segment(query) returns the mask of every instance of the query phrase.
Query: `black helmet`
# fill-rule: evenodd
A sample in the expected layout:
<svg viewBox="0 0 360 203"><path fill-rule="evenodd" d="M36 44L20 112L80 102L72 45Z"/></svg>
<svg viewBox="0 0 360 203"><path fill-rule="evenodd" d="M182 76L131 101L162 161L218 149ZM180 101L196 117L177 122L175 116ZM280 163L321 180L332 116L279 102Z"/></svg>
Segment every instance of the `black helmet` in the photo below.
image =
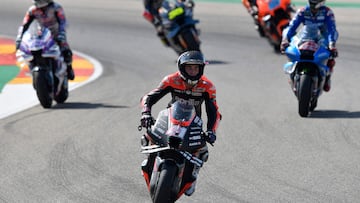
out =
<svg viewBox="0 0 360 203"><path fill-rule="evenodd" d="M199 51L188 51L183 53L179 56L179 57L177 61L177 65L180 72L181 77L189 84L192 85L196 84L203 74L204 67L206 63L203 54ZM199 65L199 73L195 76L190 76L186 73L185 68L185 64L194 64Z"/></svg>
<svg viewBox="0 0 360 203"><path fill-rule="evenodd" d="M311 9L317 9L323 5L325 4L325 0L308 0L309 5Z"/></svg>
<svg viewBox="0 0 360 203"><path fill-rule="evenodd" d="M50 3L54 1L52 0L33 0L33 4L38 8L41 8L46 6Z"/></svg>

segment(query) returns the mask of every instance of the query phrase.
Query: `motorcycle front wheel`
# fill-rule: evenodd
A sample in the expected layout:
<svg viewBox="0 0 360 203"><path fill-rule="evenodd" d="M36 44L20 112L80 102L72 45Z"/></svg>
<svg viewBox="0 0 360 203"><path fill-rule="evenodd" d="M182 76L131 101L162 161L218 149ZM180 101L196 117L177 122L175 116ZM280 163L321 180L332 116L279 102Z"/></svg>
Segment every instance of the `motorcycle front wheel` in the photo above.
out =
<svg viewBox="0 0 360 203"><path fill-rule="evenodd" d="M158 180L156 184L156 186L152 199L154 203L170 203L175 202L176 198L176 194L172 191L175 178L177 174L177 167L175 163L173 162L167 162L165 161L162 166L162 168L159 174Z"/></svg>
<svg viewBox="0 0 360 203"><path fill-rule="evenodd" d="M51 108L52 102L52 98L50 94L52 93L52 88L49 84L47 78L48 76L46 71L37 71L33 72L33 83L35 87L37 96L39 100L41 105L45 108Z"/></svg>
<svg viewBox="0 0 360 203"><path fill-rule="evenodd" d="M298 108L298 112L301 117L307 117L309 113L310 109L310 105L312 90L312 77L309 75L303 74L305 75L300 75L300 78L298 92L298 104L299 102Z"/></svg>
<svg viewBox="0 0 360 203"><path fill-rule="evenodd" d="M190 27L189 28L185 28L180 34L179 39L180 43L184 50L185 51L195 50L200 51L200 41L198 38L198 36L195 29Z"/></svg>

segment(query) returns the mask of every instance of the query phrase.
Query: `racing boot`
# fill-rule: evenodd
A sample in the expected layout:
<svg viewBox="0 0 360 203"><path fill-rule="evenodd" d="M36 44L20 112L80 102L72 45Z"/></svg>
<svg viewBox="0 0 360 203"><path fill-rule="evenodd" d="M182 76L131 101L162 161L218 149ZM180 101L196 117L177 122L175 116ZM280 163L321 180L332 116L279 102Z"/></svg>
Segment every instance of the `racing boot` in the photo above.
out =
<svg viewBox="0 0 360 203"><path fill-rule="evenodd" d="M332 74L335 63L335 60L333 59L329 59L327 65L328 66L330 70L329 69L329 74L326 76L324 85L323 89L325 92L329 92L331 88L331 74Z"/></svg>
<svg viewBox="0 0 360 203"><path fill-rule="evenodd" d="M330 79L331 75L327 75L329 76L326 76L325 83L323 89L325 92L329 92L331 88L331 80Z"/></svg>
<svg viewBox="0 0 360 203"><path fill-rule="evenodd" d="M141 165L141 168L144 173L150 174L149 165L149 156L146 156L148 157L144 160L143 161ZM142 135L140 142L142 147L144 147L148 146L149 142L149 141L146 137L145 135Z"/></svg>
<svg viewBox="0 0 360 203"><path fill-rule="evenodd" d="M196 180L192 183L192 184L190 188L185 191L184 193L186 196L190 196L195 192Z"/></svg>
<svg viewBox="0 0 360 203"><path fill-rule="evenodd" d="M67 67L67 76L69 80L74 80L75 79L75 75L72 67L72 64L68 64Z"/></svg>
<svg viewBox="0 0 360 203"><path fill-rule="evenodd" d="M265 37L265 34L263 29L258 22L255 22L255 28L258 32L260 36L261 37Z"/></svg>
<svg viewBox="0 0 360 203"><path fill-rule="evenodd" d="M297 90L295 86L294 76L295 75L291 74L289 80L288 78L288 82L292 90L295 95L296 97L297 95Z"/></svg>
<svg viewBox="0 0 360 203"><path fill-rule="evenodd" d="M258 16L258 9L256 5L252 5L250 10L250 14L253 18L255 26L255 28L258 32L260 36L261 37L265 37L265 34L263 29L260 24Z"/></svg>
<svg viewBox="0 0 360 203"><path fill-rule="evenodd" d="M186 196L190 196L195 192L196 182L197 177L200 170L200 167L196 166L195 166L192 173L193 178L195 179L192 184L190 188L185 191L184 193Z"/></svg>
<svg viewBox="0 0 360 203"><path fill-rule="evenodd" d="M150 183L151 176L155 160L156 154L154 153L149 155L148 156L145 160L144 159L141 165L142 174L148 183Z"/></svg>
<svg viewBox="0 0 360 203"><path fill-rule="evenodd" d="M68 48L61 47L63 48L60 48L64 51L62 51L62 55L64 58L64 62L66 63L67 67L67 76L69 80L73 80L75 79L75 75L72 67L72 55L73 57L72 51Z"/></svg>
<svg viewBox="0 0 360 203"><path fill-rule="evenodd" d="M194 180L190 188L185 191L184 193L186 196L190 196L195 192L196 182L197 177L201 167L197 166L194 166L194 168L192 174ZM207 145L199 150L199 159L200 159L204 162L206 162L208 160L208 156L209 156Z"/></svg>
<svg viewBox="0 0 360 203"><path fill-rule="evenodd" d="M170 44L166 37L165 36L164 32L158 32L157 34L161 41L164 46L169 47L170 45Z"/></svg>
<svg viewBox="0 0 360 203"><path fill-rule="evenodd" d="M155 22L157 23L154 23L155 28L157 32L157 35L160 39L164 46L169 47L170 45L170 44L168 40L165 35L164 31L164 27L162 26L160 22Z"/></svg>

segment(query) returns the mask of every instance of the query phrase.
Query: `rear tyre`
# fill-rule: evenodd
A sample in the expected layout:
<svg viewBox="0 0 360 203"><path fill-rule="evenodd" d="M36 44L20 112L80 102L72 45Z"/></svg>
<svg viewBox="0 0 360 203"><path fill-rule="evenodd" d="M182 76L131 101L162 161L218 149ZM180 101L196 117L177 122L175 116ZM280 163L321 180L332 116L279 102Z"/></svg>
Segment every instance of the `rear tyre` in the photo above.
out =
<svg viewBox="0 0 360 203"><path fill-rule="evenodd" d="M198 36L194 28L188 28L181 32L180 37L180 43L184 49L184 51L186 51L195 50L200 51L200 42L198 38Z"/></svg>
<svg viewBox="0 0 360 203"><path fill-rule="evenodd" d="M35 87L38 99L39 99L40 103L43 107L44 108L51 108L52 103L52 99L51 95L52 91L52 87L50 86L46 77L47 77L47 72L45 71L35 71L37 72L33 72L33 83Z"/></svg>
<svg viewBox="0 0 360 203"><path fill-rule="evenodd" d="M58 95L54 96L56 97L54 98L57 103L64 103L68 97L69 93L68 90L67 79L64 80L66 81L64 81L60 91Z"/></svg>
<svg viewBox="0 0 360 203"><path fill-rule="evenodd" d="M310 109L311 91L312 84L312 80L311 76L307 75L300 75L300 80L298 96L298 100L299 104L298 108L298 112L301 117L307 117Z"/></svg>
<svg viewBox="0 0 360 203"><path fill-rule="evenodd" d="M175 178L177 174L177 167L175 163L173 162L164 162L162 166L162 169L159 175L159 176L154 193L152 197L154 203L170 203L175 202L176 198L176 194L172 191Z"/></svg>

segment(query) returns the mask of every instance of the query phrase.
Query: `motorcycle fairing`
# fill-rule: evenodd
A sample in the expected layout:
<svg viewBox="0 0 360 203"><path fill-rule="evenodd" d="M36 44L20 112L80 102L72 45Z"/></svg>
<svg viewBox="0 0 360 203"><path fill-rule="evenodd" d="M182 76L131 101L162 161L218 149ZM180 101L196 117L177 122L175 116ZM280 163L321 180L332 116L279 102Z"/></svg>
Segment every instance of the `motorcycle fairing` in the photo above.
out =
<svg viewBox="0 0 360 203"><path fill-rule="evenodd" d="M317 64L315 65L319 67L319 69L321 76L325 76L329 71L329 67L325 66L327 61L330 56L330 52L329 51L326 47L322 46L321 46L314 47L314 45L309 45L314 43L313 42L309 42L308 46L307 44L303 42L296 36L295 35L291 41L290 45L285 51L286 54L289 60L290 61L286 63L283 68L284 72L288 74L292 74L297 66L298 63L312 63ZM305 49L310 47L313 47L309 50L314 52L311 58L309 57L304 56L304 52L301 51Z"/></svg>
<svg viewBox="0 0 360 203"><path fill-rule="evenodd" d="M166 33L166 37L170 39L176 36L178 32L179 32L184 28L190 26L195 26L195 24L199 23L199 20L195 20L192 18L193 12L192 14L192 9L188 8L187 7L183 2L179 2L171 3L167 0L163 2L162 6L159 10L159 13L162 19L162 22L164 26L167 30L170 30ZM183 22L179 23L177 22L178 20Z"/></svg>

